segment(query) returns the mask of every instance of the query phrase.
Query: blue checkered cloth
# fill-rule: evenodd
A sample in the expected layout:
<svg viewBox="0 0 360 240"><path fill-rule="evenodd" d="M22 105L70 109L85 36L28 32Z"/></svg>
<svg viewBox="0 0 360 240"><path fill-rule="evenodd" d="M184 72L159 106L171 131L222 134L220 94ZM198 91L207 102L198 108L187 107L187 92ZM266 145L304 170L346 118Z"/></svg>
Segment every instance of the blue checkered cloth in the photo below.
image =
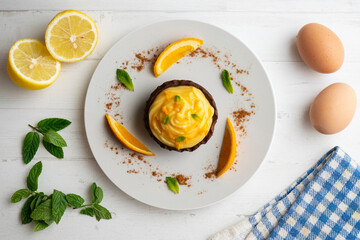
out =
<svg viewBox="0 0 360 240"><path fill-rule="evenodd" d="M245 218L238 224L228 229L222 231L209 238L214 240L268 239L360 239L360 168L356 162L347 154L338 147L335 147L327 153L310 169L301 176L289 187L252 216Z"/></svg>

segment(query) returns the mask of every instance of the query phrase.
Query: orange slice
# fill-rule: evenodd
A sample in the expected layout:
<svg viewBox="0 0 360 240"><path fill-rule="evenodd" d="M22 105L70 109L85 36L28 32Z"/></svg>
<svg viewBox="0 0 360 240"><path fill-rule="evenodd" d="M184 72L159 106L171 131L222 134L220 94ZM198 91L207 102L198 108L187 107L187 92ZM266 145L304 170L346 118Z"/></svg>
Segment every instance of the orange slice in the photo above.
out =
<svg viewBox="0 0 360 240"><path fill-rule="evenodd" d="M229 118L227 118L227 122L224 136L221 150L218 164L216 172L216 176L217 178L224 174L232 165L234 161L236 153L236 137L234 129L232 124Z"/></svg>
<svg viewBox="0 0 360 240"><path fill-rule="evenodd" d="M120 142L124 144L127 148L136 152L146 155L154 156L155 154L153 153L143 144L136 138L124 127L119 123L112 117L110 115L106 114L106 118L112 131Z"/></svg>
<svg viewBox="0 0 360 240"><path fill-rule="evenodd" d="M156 61L154 67L154 75L157 77L167 70L169 67L178 61L185 56L189 54L195 50L203 44L203 40L194 38L185 38L173 43L166 48L159 56Z"/></svg>

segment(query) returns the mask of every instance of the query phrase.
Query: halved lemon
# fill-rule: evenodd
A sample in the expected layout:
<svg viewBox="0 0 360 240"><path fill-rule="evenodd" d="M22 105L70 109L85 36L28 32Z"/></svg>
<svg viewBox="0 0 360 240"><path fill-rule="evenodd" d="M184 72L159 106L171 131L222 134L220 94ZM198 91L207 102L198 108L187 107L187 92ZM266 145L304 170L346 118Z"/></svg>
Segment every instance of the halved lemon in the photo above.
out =
<svg viewBox="0 0 360 240"><path fill-rule="evenodd" d="M95 22L90 17L83 13L75 10L66 10L56 15L49 24L46 30L45 37L45 43L51 55L59 61L66 62L74 62L82 60L89 56L94 50L98 40L98 31Z"/></svg>
<svg viewBox="0 0 360 240"><path fill-rule="evenodd" d="M156 61L154 67L154 75L157 77L167 70L169 67L178 61L185 56L196 50L198 48L203 44L203 40L194 38L185 38L173 43L166 48L165 49L159 56Z"/></svg>
<svg viewBox="0 0 360 240"><path fill-rule="evenodd" d="M112 117L110 115L106 114L106 118L112 131L119 141L124 144L127 148L136 152L146 155L154 156L155 154L153 153L143 144L136 138L124 127L119 123Z"/></svg>
<svg viewBox="0 0 360 240"><path fill-rule="evenodd" d="M61 68L61 64L51 56L43 42L36 39L23 39L17 41L11 48L9 52L7 64L7 69L9 76L17 85L26 89L33 90L42 89L52 84L59 76Z"/></svg>
<svg viewBox="0 0 360 240"><path fill-rule="evenodd" d="M224 174L232 165L234 161L236 153L236 137L234 129L232 124L229 118L227 118L227 122L221 150L218 164L216 172L216 176L217 178Z"/></svg>

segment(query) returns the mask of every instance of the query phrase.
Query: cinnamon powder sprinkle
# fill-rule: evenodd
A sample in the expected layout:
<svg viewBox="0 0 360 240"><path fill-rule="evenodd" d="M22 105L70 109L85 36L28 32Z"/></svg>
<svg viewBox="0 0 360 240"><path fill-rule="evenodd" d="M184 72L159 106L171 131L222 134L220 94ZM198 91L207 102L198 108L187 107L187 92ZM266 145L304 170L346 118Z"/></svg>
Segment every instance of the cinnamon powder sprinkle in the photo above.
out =
<svg viewBox="0 0 360 240"><path fill-rule="evenodd" d="M204 175L205 179L212 179L216 177L216 170L213 170L213 171L205 173Z"/></svg>
<svg viewBox="0 0 360 240"><path fill-rule="evenodd" d="M179 174L175 176L176 180L178 181L179 185L187 185L188 187L192 186L186 182L191 178L186 176L183 175L183 174Z"/></svg>
<svg viewBox="0 0 360 240"><path fill-rule="evenodd" d="M230 73L232 82L238 86L242 96L249 96L245 101L250 101L253 99L252 95L246 87L241 84L238 77L241 75L249 75L250 71L240 66L231 60L231 53L223 53L214 47L210 48L204 47L199 48L177 63L191 64L196 58L208 58L215 67L220 71L224 69L228 69ZM128 153L128 151L122 151L118 150L118 147L110 146L108 141L105 142L105 147L113 151L116 155L121 154L123 160L117 164L122 164L128 167L127 174L136 174L140 173L144 174L148 174L159 182L163 182L165 176L171 176L175 178L180 185L191 187L190 181L193 176L185 176L184 174L176 173L171 173L161 170L157 167L152 166L151 161L147 161L145 156L135 153ZM135 71L139 72L152 66L156 61L158 56L166 46L160 46L153 48L136 52L135 52L132 59L126 59L119 64L119 68L126 70L127 69L133 72ZM125 90L125 87L120 83L116 81L105 94L107 100L104 104L105 108L105 112L116 112L113 116L121 120L123 119L119 110L121 91ZM247 111L243 109L238 109L232 113L234 120L236 129L243 134L246 134L245 122L249 121L250 117L256 112L252 111ZM216 168L211 164L203 169L203 177L212 181L216 181ZM254 110L256 104L249 102L251 110ZM204 191L198 193L199 195L204 193ZM124 150L123 145L120 149ZM132 167L138 167L135 169Z"/></svg>

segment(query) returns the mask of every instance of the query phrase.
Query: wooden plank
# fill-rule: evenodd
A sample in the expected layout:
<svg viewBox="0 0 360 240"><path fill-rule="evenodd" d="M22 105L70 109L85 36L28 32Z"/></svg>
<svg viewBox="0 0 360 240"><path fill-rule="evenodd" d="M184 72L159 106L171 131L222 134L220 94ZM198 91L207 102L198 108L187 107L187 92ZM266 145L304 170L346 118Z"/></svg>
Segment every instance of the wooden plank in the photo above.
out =
<svg viewBox="0 0 360 240"><path fill-rule="evenodd" d="M91 11L87 13L93 18L97 25L99 30L99 42L94 52L86 59L93 60L100 60L108 50L122 37L130 32L148 24L160 21L175 19L191 19L210 23L220 27L230 32L240 39L246 44L264 61L287 62L300 62L301 60L297 52L295 41L297 33L302 26L310 22L318 22L328 26L339 35L343 42L346 54L345 62L360 61L360 50L359 39L353 36L360 22L360 18L358 14L337 14L337 17L326 13L313 14L303 13L294 14L288 13L244 13L224 12L178 13L159 12L155 14L151 12L113 12ZM0 12L0 19L8 19L0 22L0 31L8 34L0 34L0 41L3 43L0 49L0 60L6 60L9 49L16 40L24 38L37 38L44 41L44 35L48 22L55 16L58 11L27 11L18 13L14 12ZM72 66L75 64L68 64Z"/></svg>
<svg viewBox="0 0 360 240"><path fill-rule="evenodd" d="M358 12L360 4L357 0L342 1L340 4L338 0L327 0L325 5L322 0L285 1L279 0L270 1L266 0L247 1L243 0L199 0L195 1L191 0L174 1L162 0L155 0L150 2L146 0L129 1L125 0L111 1L113 0L103 0L100 2L96 0L79 0L75 1L65 0L57 0L49 1L35 0L31 1L13 0L11 1L1 0L1 10L15 10L19 11L30 10L62 10L67 9L90 10L113 10L126 12L131 11L158 11L181 12L186 11L190 12L209 11L232 11L247 12L251 11L264 12L326 12Z"/></svg>

